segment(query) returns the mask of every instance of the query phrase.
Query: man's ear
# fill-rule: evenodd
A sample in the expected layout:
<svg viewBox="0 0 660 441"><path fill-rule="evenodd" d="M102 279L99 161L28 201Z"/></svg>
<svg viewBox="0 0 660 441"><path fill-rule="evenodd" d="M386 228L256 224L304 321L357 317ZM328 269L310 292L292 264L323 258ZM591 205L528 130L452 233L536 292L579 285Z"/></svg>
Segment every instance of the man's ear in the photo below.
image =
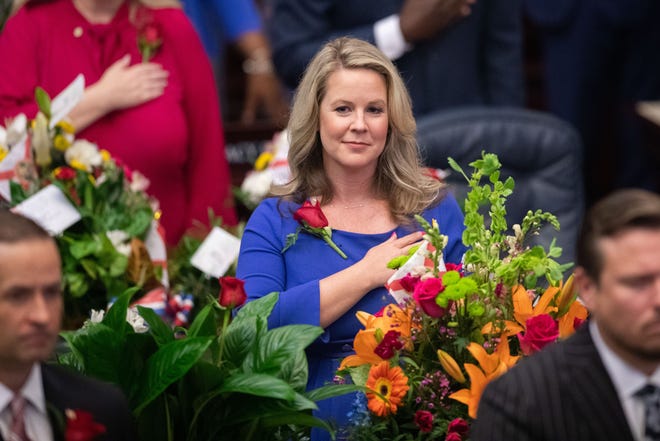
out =
<svg viewBox="0 0 660 441"><path fill-rule="evenodd" d="M597 282L589 275L587 273L583 267L578 266L574 271L574 281L579 298L591 313L595 306L595 299L597 287Z"/></svg>

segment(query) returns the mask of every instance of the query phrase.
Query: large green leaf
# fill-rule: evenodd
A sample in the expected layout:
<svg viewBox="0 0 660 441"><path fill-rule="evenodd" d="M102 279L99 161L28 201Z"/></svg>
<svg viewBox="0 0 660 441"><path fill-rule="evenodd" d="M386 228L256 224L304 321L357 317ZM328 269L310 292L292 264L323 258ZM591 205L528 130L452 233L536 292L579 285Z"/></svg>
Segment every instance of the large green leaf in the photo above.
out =
<svg viewBox="0 0 660 441"><path fill-rule="evenodd" d="M212 305L207 305L199 311L189 328L187 334L189 337L212 336L216 336L217 331L216 327L215 318L212 309Z"/></svg>
<svg viewBox="0 0 660 441"><path fill-rule="evenodd" d="M170 385L181 378L202 356L212 342L212 337L194 337L174 341L163 346L147 360L147 365L140 381L141 386L138 390L137 396L132 398L141 400L133 412L138 416L142 409L166 389Z"/></svg>
<svg viewBox="0 0 660 441"><path fill-rule="evenodd" d="M264 318L270 316L275 304L278 300L279 296L279 292L273 292L256 300L250 302L242 306L234 318L234 322L239 322L245 319L249 319L251 317L260 317Z"/></svg>
<svg viewBox="0 0 660 441"><path fill-rule="evenodd" d="M281 371L281 366L285 365L308 346L319 336L323 333L322 328L316 326L306 325L290 325L270 330L263 339L259 342L258 355L254 368L256 372L269 373L275 375L279 375Z"/></svg>
<svg viewBox="0 0 660 441"><path fill-rule="evenodd" d="M236 373L226 378L216 392L221 394L228 393L242 393L264 397L293 401L296 396L296 392L288 383L270 375L254 373Z"/></svg>
<svg viewBox="0 0 660 441"><path fill-rule="evenodd" d="M224 349L222 359L234 366L241 366L245 361L247 356L252 352L256 345L258 332L257 317L249 317L242 320L233 322L224 330ZM244 369L251 370L252 363L248 366L244 366Z"/></svg>
<svg viewBox="0 0 660 441"><path fill-rule="evenodd" d="M326 399L354 392L365 392L367 388L352 384L331 384L306 392L305 394L309 400L316 402Z"/></svg>
<svg viewBox="0 0 660 441"><path fill-rule="evenodd" d="M103 323L95 323L87 326L74 333L63 333L62 335L69 346L73 354L80 360L86 374L103 380L117 384L119 383L119 368L118 364L123 352L124 339L122 335Z"/></svg>
<svg viewBox="0 0 660 441"><path fill-rule="evenodd" d="M127 311L129 303L133 295L140 288L136 287L132 287L119 296L104 316L103 323L104 324L117 332L124 334L129 331L130 327L126 321Z"/></svg>
<svg viewBox="0 0 660 441"><path fill-rule="evenodd" d="M174 336L172 330L153 309L138 305L137 308L140 315L146 322L149 326L149 331L153 337L158 346L162 346L174 340Z"/></svg>

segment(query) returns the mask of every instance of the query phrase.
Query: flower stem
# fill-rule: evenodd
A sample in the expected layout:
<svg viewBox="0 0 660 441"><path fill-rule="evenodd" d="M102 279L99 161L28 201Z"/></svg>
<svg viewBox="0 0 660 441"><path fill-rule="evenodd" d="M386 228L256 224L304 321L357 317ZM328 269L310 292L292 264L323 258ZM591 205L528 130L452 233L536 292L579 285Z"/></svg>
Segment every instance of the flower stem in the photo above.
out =
<svg viewBox="0 0 660 441"><path fill-rule="evenodd" d="M337 246L332 240L331 238L323 234L323 238L325 242L339 254L342 258L347 259L347 255L340 249Z"/></svg>

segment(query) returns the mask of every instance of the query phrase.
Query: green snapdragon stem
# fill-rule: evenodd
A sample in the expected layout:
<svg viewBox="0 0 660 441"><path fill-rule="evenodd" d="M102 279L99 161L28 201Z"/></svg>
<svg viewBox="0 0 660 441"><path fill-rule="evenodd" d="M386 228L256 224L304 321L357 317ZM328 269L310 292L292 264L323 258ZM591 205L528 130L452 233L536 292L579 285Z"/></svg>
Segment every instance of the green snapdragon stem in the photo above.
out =
<svg viewBox="0 0 660 441"><path fill-rule="evenodd" d="M325 242L339 254L342 258L347 259L347 255L340 249L337 246L332 240L331 238L326 235L322 236Z"/></svg>

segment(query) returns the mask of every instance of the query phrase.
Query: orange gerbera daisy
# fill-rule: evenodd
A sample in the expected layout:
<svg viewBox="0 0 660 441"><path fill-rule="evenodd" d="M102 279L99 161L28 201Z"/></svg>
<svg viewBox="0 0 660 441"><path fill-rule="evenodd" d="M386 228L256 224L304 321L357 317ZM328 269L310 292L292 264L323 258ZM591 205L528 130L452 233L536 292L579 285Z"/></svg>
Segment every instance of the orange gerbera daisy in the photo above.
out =
<svg viewBox="0 0 660 441"><path fill-rule="evenodd" d="M408 383L408 379L401 368L397 366L390 367L389 362L385 361L372 366L370 370L366 386L371 392L366 393L368 401L368 408L375 414L381 417L396 413L398 408L409 389Z"/></svg>

